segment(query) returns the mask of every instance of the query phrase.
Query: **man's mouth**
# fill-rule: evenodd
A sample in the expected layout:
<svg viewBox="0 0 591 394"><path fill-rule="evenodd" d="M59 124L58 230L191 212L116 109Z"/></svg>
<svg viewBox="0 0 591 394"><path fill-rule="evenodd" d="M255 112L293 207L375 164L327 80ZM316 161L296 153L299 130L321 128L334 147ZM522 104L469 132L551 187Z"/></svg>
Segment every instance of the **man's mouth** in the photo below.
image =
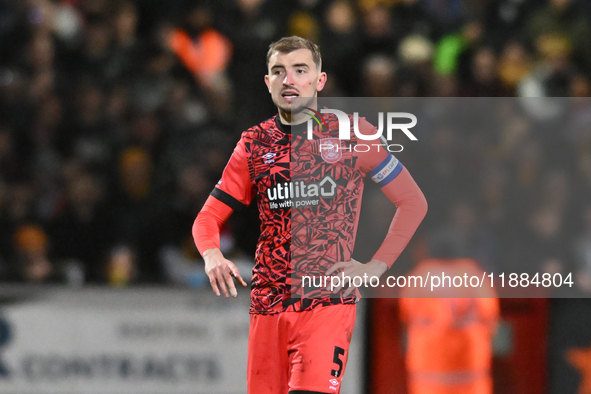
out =
<svg viewBox="0 0 591 394"><path fill-rule="evenodd" d="M297 91L293 90L286 90L281 93L281 96L288 101L291 101L296 98L299 97L299 93Z"/></svg>

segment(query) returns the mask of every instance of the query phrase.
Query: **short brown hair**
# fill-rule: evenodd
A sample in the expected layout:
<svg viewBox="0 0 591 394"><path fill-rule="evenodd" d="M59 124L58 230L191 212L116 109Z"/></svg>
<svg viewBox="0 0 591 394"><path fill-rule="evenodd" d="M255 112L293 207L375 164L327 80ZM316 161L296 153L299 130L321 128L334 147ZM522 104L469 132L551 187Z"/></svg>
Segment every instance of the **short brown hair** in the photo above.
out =
<svg viewBox="0 0 591 394"><path fill-rule="evenodd" d="M319 46L309 40L298 36L290 36L288 37L284 37L277 41L270 44L267 56L267 66L269 65L270 59L275 52L288 53L301 49L307 49L311 51L313 60L319 70L322 62Z"/></svg>

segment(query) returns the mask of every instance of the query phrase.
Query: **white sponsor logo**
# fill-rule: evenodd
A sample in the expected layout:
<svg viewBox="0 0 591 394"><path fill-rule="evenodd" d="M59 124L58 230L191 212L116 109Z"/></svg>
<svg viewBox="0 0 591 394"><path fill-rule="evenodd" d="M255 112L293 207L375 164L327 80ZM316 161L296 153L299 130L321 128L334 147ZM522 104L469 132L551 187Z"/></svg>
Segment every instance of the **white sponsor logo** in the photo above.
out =
<svg viewBox="0 0 591 394"><path fill-rule="evenodd" d="M295 207L300 208L320 205L321 201L321 197L325 199L336 197L337 183L329 176L325 176L321 181L313 183L307 183L303 181L287 182L280 183L272 188L267 189L267 196L269 199L269 209L279 209Z"/></svg>
<svg viewBox="0 0 591 394"><path fill-rule="evenodd" d="M303 181L289 182L280 183L272 188L267 189L267 195L270 201L280 200L294 198L299 198L316 197L320 196L325 197L334 197L336 193L337 183L329 176L327 176L317 183L307 183Z"/></svg>

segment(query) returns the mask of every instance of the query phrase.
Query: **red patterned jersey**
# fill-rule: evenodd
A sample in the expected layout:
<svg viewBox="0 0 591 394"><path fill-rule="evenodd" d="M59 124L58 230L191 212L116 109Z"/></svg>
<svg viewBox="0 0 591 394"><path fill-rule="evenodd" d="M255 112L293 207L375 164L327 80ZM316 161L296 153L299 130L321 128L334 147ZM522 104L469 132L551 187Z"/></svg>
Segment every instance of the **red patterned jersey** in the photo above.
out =
<svg viewBox="0 0 591 394"><path fill-rule="evenodd" d="M247 205L256 197L261 225L261 232L257 246L253 271L250 313L262 314L307 310L319 305L357 302L357 296L332 296L322 287L302 286L304 276L322 277L333 264L351 259L355 241L365 177L369 176L383 187L394 179L402 170L402 164L377 141L358 140L352 130L350 140L339 140L339 125L335 115L324 115L328 129L315 127L313 139L307 139L307 127L291 127L280 124L278 115L249 129L243 133L212 195L235 210ZM364 134L374 134L376 128L361 118L359 122L359 131Z"/></svg>

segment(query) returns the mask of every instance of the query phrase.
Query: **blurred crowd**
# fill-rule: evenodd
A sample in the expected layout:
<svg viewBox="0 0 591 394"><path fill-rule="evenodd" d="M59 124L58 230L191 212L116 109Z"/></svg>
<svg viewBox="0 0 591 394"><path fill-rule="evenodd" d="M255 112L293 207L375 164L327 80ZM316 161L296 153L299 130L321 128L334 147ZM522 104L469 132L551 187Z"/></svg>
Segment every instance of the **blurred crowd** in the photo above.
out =
<svg viewBox="0 0 591 394"><path fill-rule="evenodd" d="M330 76L323 96L390 97L590 97L591 41L591 3L584 0L317 0L280 1L262 0L0 0L0 279L11 282L127 285L133 283L179 283L197 286L204 280L190 230L195 216L215 184L241 132L276 113L263 81L268 44L284 35L297 34L319 43L323 56L323 68ZM557 126L539 133L535 122L513 113L495 136L474 133L465 138L452 128L435 129L422 149L424 161L402 156L428 197L442 189L463 192L460 197L433 204L420 233L426 236L451 226L465 233L473 252L491 266L502 267L498 260L533 259L548 272L575 266L591 292L591 202L591 135L589 101L565 117L576 123L567 132L559 127L564 112L539 122ZM223 231L222 246L230 256L251 255L258 227L253 209L233 219ZM510 256L489 250L512 250Z"/></svg>

